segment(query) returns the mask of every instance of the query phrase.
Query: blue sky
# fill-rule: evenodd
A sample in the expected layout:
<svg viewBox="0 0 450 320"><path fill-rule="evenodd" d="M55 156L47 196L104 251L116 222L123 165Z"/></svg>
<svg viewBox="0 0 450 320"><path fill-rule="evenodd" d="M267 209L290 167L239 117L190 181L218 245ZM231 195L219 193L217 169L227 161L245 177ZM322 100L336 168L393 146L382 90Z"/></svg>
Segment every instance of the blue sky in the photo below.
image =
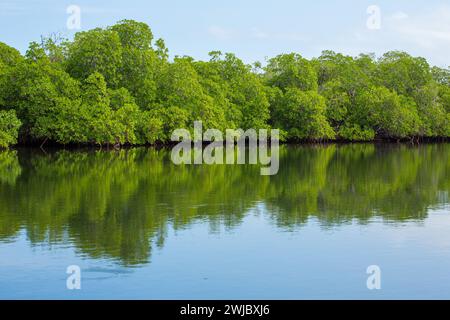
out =
<svg viewBox="0 0 450 320"><path fill-rule="evenodd" d="M429 1L407 0L323 0L309 1L281 0L273 1L259 0L195 1L169 0L165 1L143 0L113 1L109 0L86 1L82 0L62 1L50 0L0 0L0 40L25 52L30 41L39 40L41 35L58 32L71 38L76 31L67 29L66 22L69 15L65 12L69 5L78 5L81 9L81 31L97 27L103 27L125 18L139 20L149 24L155 36L164 38L172 56L186 54L198 59L206 59L208 51L217 50L235 53L246 62L260 61L280 53L297 52L308 58L319 55L322 50L328 49L353 55L372 52L378 55L390 50L404 50L412 54L426 57L433 65L450 66L450 1L433 0ZM380 29L374 30L368 28L366 24L371 15L366 12L369 5L377 5L380 9Z"/></svg>

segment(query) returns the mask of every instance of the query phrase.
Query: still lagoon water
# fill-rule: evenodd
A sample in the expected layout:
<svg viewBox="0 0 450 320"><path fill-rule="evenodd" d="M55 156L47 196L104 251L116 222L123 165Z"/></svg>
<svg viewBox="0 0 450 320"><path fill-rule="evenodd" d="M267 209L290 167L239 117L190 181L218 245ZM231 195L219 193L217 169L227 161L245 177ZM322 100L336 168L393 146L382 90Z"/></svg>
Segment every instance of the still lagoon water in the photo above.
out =
<svg viewBox="0 0 450 320"><path fill-rule="evenodd" d="M256 165L175 166L170 159L170 150L141 148L117 151L17 150L0 152L0 298L7 299L273 299L450 299L450 144L430 144L417 146L381 144L282 146L280 150L280 169L276 176L262 176ZM81 270L81 290L68 290L66 268L77 264ZM369 290L367 286L367 266L378 265L381 271L381 290Z"/></svg>

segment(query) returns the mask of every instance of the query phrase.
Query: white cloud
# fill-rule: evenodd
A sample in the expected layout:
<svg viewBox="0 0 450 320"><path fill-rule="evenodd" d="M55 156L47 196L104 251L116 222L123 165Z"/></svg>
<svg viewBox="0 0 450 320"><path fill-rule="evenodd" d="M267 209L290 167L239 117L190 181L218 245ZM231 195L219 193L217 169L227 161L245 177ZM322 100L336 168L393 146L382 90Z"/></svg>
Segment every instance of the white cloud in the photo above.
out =
<svg viewBox="0 0 450 320"><path fill-rule="evenodd" d="M396 14L394 18L388 21L388 27L402 38L403 41L411 42L416 44L425 48L450 48L450 6L442 6L424 14L412 16L407 19L402 15Z"/></svg>
<svg viewBox="0 0 450 320"><path fill-rule="evenodd" d="M450 65L450 60L448 52L450 52L450 5L437 6L418 12L404 12L402 11L390 13L383 10L381 29L375 31L362 27L353 31L353 37L347 37L344 35L336 36L335 43L331 43L330 47L351 54L357 52L375 52L379 55L392 50L400 50L408 52L416 56L423 56L432 64L445 67Z"/></svg>

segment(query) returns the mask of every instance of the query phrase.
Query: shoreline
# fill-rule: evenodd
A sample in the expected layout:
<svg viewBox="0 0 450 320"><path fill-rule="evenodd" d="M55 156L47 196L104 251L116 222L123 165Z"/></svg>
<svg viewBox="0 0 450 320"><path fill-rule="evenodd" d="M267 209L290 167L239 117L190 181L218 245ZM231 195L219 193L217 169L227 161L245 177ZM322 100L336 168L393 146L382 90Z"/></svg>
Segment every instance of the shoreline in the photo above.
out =
<svg viewBox="0 0 450 320"><path fill-rule="evenodd" d="M38 143L22 143L6 148L0 149L0 152L11 150L25 150L23 149L33 150L37 149L46 151L47 150L87 150L112 151L126 149L144 148L165 149L171 148L180 142L167 143L145 144L134 145L128 144L117 146L112 145L80 144L70 144L64 145L48 142L43 146ZM317 146L336 145L340 146L349 145L361 145L365 144L370 145L398 145L417 146L431 144L443 144L450 143L450 137L442 137L438 138L422 138L419 142L408 139L377 139L369 141L328 140L320 141L303 141L297 142L291 141L279 142L280 146L298 147L305 146ZM203 142L203 147L207 146L209 142Z"/></svg>

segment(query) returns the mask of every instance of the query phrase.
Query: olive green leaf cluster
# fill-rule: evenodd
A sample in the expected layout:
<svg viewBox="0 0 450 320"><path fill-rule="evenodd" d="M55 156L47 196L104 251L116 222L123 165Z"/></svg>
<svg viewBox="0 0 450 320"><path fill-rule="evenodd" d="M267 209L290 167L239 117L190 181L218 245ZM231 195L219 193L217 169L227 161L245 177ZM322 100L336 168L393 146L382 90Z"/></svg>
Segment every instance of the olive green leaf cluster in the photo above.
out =
<svg viewBox="0 0 450 320"><path fill-rule="evenodd" d="M16 116L15 111L13 110L6 111L0 110L0 148L4 148L17 143L17 138L19 129L21 125L20 120Z"/></svg>
<svg viewBox="0 0 450 320"><path fill-rule="evenodd" d="M390 52L378 59L370 55L351 57L329 51L324 51L320 57L308 60L297 54L283 54L268 60L265 68L259 63L248 65L234 55L211 51L209 61L198 61L186 56L170 59L163 39L155 40L149 25L131 20L123 20L112 26L77 33L72 41L54 37L45 38L39 43L33 42L24 56L7 45L0 43L0 110L1 146L7 146L16 143L41 143L49 141L61 144L137 145L169 142L172 131L177 128L191 128L193 120L202 120L204 127L221 129L276 128L281 130L283 139L290 141L350 140L367 141L379 138L407 139L450 136L450 70L432 67L422 58L416 58L402 52Z"/></svg>

